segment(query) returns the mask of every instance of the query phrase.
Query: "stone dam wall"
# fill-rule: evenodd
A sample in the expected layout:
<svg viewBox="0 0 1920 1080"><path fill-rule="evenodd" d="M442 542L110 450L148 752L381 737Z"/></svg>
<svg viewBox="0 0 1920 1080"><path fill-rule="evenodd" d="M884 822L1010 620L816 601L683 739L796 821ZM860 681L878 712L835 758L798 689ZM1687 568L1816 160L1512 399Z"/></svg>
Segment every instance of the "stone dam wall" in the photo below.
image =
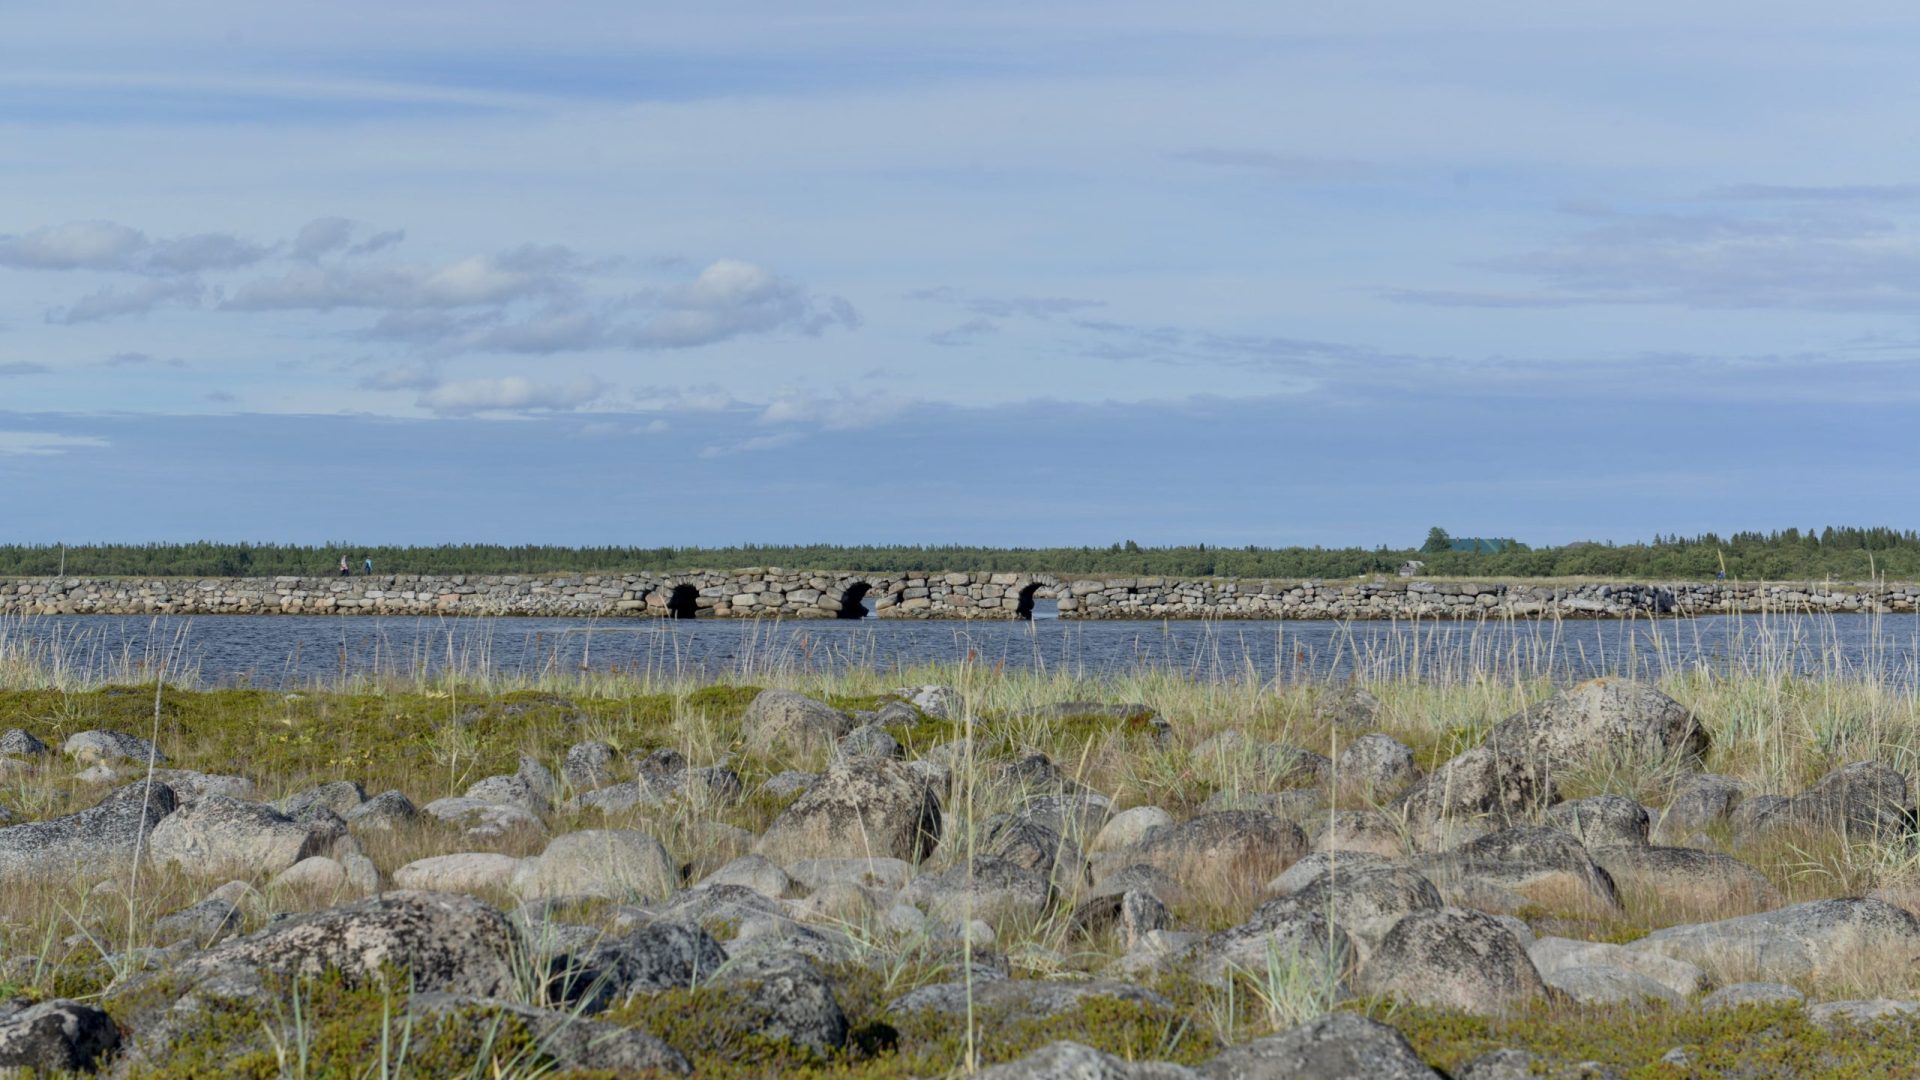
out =
<svg viewBox="0 0 1920 1080"><path fill-rule="evenodd" d="M492 575L233 578L0 578L0 615L61 614L311 614L722 618L1026 618L1051 606L1062 619L1335 619L1683 616L1734 613L1912 612L1920 609L1920 584L1677 583L1485 584L1414 579L1348 583L1213 579L1184 581L1155 577L1073 577L1012 573L876 574L757 570L609 575Z"/></svg>

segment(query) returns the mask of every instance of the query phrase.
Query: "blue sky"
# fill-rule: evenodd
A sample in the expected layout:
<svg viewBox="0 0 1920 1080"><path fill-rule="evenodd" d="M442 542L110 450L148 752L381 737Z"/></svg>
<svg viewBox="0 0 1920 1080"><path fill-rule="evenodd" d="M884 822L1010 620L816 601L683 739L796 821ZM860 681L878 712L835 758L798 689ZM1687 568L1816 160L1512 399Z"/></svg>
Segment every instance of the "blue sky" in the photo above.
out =
<svg viewBox="0 0 1920 1080"><path fill-rule="evenodd" d="M1920 143L1915 126L1920 16L1904 4L1671 4L1121 3L561 4L336 4L308 11L222 4L94 4L9 13L0 65L0 540L224 539L679 544L767 542L1415 544L1430 526L1543 542L1835 523L1917 524L1901 498L1918 477L1910 430L1920 395Z"/></svg>

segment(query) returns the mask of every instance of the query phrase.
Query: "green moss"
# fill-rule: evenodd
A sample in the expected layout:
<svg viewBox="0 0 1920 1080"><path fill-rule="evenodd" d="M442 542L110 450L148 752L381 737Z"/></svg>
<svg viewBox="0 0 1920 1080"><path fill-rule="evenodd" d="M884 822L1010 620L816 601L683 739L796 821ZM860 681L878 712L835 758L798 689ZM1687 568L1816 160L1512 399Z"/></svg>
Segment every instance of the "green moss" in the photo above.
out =
<svg viewBox="0 0 1920 1080"><path fill-rule="evenodd" d="M694 690L683 699L687 709L703 712L709 716L734 720L740 719L750 703L761 691L762 687L747 685L715 685Z"/></svg>
<svg viewBox="0 0 1920 1080"><path fill-rule="evenodd" d="M1812 1021L1794 1005L1752 1006L1704 1011L1691 1008L1670 1009L1656 1006L1537 1007L1494 1018L1374 1001L1352 1005L1399 1029L1428 1063L1451 1072L1478 1055L1504 1047L1522 1047L1549 1059L1566 1062L1595 1061L1614 1067L1633 1080L1695 1076L1791 1077L1810 1076L1857 1078L1909 1075L1920 1048L1920 1022L1905 1018L1857 1029L1844 1025L1829 1029ZM1686 1069L1659 1061L1673 1047L1687 1047L1690 1064Z"/></svg>

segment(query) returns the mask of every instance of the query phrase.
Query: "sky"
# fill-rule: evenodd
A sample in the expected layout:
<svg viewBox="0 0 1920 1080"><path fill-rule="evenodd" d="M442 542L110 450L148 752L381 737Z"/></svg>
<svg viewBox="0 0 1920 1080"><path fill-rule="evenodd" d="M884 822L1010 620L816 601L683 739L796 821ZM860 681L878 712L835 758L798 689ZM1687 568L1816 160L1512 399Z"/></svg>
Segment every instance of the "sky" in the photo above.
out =
<svg viewBox="0 0 1920 1080"><path fill-rule="evenodd" d="M0 542L225 540L689 545L783 543L1418 545L1430 526L1541 544L1833 524L1915 526L1920 316L1920 10L1907 3L1646 2L1052 3L343 3L289 6L150 1L12 7L0 45Z"/></svg>

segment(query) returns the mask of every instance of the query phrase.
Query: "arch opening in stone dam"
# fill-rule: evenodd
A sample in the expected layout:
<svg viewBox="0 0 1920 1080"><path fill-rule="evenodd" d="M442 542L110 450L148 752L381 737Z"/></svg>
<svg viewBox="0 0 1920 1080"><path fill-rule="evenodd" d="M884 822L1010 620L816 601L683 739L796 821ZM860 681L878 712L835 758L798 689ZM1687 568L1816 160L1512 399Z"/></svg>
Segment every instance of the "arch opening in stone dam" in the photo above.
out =
<svg viewBox="0 0 1920 1080"><path fill-rule="evenodd" d="M0 614L346 614L704 618L888 618L1029 619L1051 605L1061 619L1331 619L1678 616L1769 613L1913 612L1920 609L1920 584L1692 583L1482 583L1422 580L1326 582L961 572L896 574L755 569L662 574L550 575L395 575L252 578L112 578L44 577L0 579Z"/></svg>

